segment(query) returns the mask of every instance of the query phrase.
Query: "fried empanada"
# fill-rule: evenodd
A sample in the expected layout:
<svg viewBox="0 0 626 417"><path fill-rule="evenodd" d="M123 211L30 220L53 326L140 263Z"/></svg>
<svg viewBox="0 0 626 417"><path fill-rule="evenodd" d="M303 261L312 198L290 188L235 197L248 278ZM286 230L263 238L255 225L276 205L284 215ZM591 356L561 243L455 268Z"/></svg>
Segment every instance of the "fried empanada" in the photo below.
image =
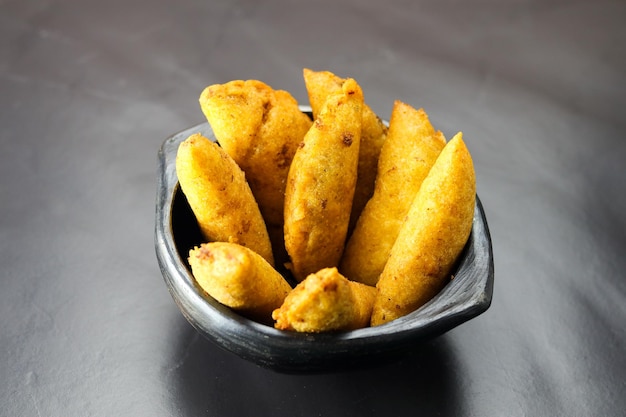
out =
<svg viewBox="0 0 626 417"><path fill-rule="evenodd" d="M253 80L236 80L223 84L215 84L204 89L199 98L201 108L212 128L218 142L243 170L263 216L273 245L273 251L278 265L286 260L283 238L284 198L286 179L291 162L296 150L312 123L311 119L299 109L297 101L286 91L274 89L261 81Z"/></svg>
<svg viewBox="0 0 626 417"><path fill-rule="evenodd" d="M323 268L337 266L344 248L356 182L361 129L363 97L361 89L355 80L349 79L343 84L341 93L329 95L328 99L295 155L289 171L285 199L285 245L290 258L289 268L297 280L301 281L308 275Z"/></svg>
<svg viewBox="0 0 626 417"><path fill-rule="evenodd" d="M445 137L440 131L436 131L431 124L427 115L423 109L417 110L405 103L396 100L391 114L389 130L380 154L375 192L364 208L348 241L341 262L340 271L350 279L374 286L378 280L410 206L422 183L441 151L445 145Z"/></svg>
<svg viewBox="0 0 626 417"><path fill-rule="evenodd" d="M238 243L251 249L263 256L270 264L274 263L271 244L264 220L243 172L231 157L215 143L200 134L194 134L181 143L177 151L176 168L178 179L182 190L195 216L202 234L207 241L227 241Z"/></svg>
<svg viewBox="0 0 626 417"><path fill-rule="evenodd" d="M315 273L310 275L296 286L287 296L281 306L273 312L272 317L276 320L275 327L276 329L315 333L344 330L352 330L368 326L376 291L374 287L351 281L340 274L336 268L325 268Z"/></svg>
<svg viewBox="0 0 626 417"><path fill-rule="evenodd" d="M377 284L378 291L371 318L371 326L383 324L416 310L436 295L450 280L452 269L467 241L472 227L476 195L475 172L470 154L462 138L462 133L459 133L447 143L424 181L410 208L405 221L393 246L388 260Z"/></svg>
<svg viewBox="0 0 626 417"><path fill-rule="evenodd" d="M387 127L368 105L364 102L363 109L361 143L359 154L358 172L357 183L354 195L348 234L352 231L360 214L368 200L373 195L379 155L387 133ZM342 86L346 79L338 76L329 71L315 71L306 68L302 71L314 119L318 116L328 96L341 91Z"/></svg>
<svg viewBox="0 0 626 417"><path fill-rule="evenodd" d="M188 260L192 269L193 276L200 287L209 295L221 303L239 312L243 315L264 323L271 323L271 313L280 306L291 289L289 284L266 260L255 252L243 246L227 242L209 242L190 250Z"/></svg>

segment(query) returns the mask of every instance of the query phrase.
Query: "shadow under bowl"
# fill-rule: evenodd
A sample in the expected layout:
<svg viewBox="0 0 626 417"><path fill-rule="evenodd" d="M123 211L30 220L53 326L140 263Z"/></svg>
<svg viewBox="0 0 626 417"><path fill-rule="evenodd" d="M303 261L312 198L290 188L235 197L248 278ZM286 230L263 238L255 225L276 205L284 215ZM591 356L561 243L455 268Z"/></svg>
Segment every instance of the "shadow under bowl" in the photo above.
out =
<svg viewBox="0 0 626 417"><path fill-rule="evenodd" d="M490 307L493 292L494 270L492 245L484 210L477 196L472 231L451 280L438 295L416 311L381 326L334 333L310 334L282 331L246 318L208 296L195 283L187 259L189 250L203 242L196 220L179 186L175 166L176 153L181 142L194 133L200 133L214 141L214 136L209 124L203 123L173 135L164 141L158 153L158 175L155 228L155 246L158 262L169 291L184 316L199 333L222 348L258 365L281 372L294 373L326 372L349 368L364 367L392 360L409 351L422 341L438 336L479 315Z"/></svg>

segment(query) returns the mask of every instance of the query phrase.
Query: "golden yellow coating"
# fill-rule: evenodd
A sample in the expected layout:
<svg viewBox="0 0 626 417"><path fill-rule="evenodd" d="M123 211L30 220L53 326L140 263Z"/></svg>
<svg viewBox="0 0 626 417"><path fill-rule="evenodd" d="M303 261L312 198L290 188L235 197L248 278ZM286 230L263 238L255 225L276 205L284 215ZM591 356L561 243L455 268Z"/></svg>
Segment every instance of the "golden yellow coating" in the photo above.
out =
<svg viewBox="0 0 626 417"><path fill-rule="evenodd" d="M243 246L234 243L224 242L210 242L190 250L188 259L192 269L193 276L200 287L209 295L221 303L237 311L246 316L265 323L271 323L271 317L272 311L280 306L291 289L286 280L262 257L255 252Z"/></svg>
<svg viewBox="0 0 626 417"><path fill-rule="evenodd" d="M409 210L377 285L378 292L373 309L371 320L372 326L380 325L405 315L419 308L437 294L449 280L451 271L471 232L475 203L476 184L474 168L470 154L462 138L462 134L458 133L444 148L423 183Z"/></svg>
<svg viewBox="0 0 626 417"><path fill-rule="evenodd" d="M309 274L326 267L337 266L344 247L356 181L361 129L362 108L363 100L362 92L356 81L349 79L343 84L341 93L331 95L302 142L293 159L288 176L285 199L285 245L291 260L289 267L297 281L301 281Z"/></svg>
<svg viewBox="0 0 626 417"><path fill-rule="evenodd" d="M351 328L355 329L359 328L368 327L370 322L373 305L375 301L377 290L375 287L350 280L348 281L354 296L355 309L356 315L353 326ZM333 268L337 274L339 274L338 269Z"/></svg>
<svg viewBox="0 0 626 417"><path fill-rule="evenodd" d="M176 168L178 179L182 190L194 214L203 235L207 241L227 241L238 243L251 249L263 256L270 264L274 263L271 245L265 223L243 172L229 155L215 143L199 134L194 134L181 143L177 151Z"/></svg>
<svg viewBox="0 0 626 417"><path fill-rule="evenodd" d="M349 230L352 230L360 213L373 194L379 155L387 133L387 127L368 105L364 102L363 109L361 144L359 154L358 174L357 183L354 196ZM315 71L306 68L302 71L314 119L318 116L328 96L341 91L342 84L347 80L327 71Z"/></svg>
<svg viewBox="0 0 626 417"><path fill-rule="evenodd" d="M236 80L223 84L211 85L204 89L199 98L201 108L212 128L218 142L243 170L265 220L273 244L274 256L280 260L284 252L283 233L283 222L284 196L286 180L290 164L298 146L302 141L312 122L310 118L299 110L297 101L287 91L275 90L265 83L255 80Z"/></svg>
<svg viewBox="0 0 626 417"><path fill-rule="evenodd" d="M376 288L350 281L339 273L336 268L325 268L315 273L310 275L296 286L286 297L282 306L273 312L272 317L276 320L275 328L279 329L313 333L346 330L352 330L368 326L371 312L376 293Z"/></svg>
<svg viewBox="0 0 626 417"><path fill-rule="evenodd" d="M374 286L378 280L407 213L424 179L445 145L445 136L439 131L435 131L424 109L417 110L401 101L395 101L391 116L388 134L381 150L374 194L363 210L349 239L341 262L340 271L350 279Z"/></svg>

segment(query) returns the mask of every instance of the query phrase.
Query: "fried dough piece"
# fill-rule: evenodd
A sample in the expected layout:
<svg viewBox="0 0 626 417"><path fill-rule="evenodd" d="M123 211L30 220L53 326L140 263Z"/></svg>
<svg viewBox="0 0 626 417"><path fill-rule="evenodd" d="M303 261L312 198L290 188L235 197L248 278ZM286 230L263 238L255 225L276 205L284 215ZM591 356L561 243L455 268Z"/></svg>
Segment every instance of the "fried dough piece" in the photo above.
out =
<svg viewBox="0 0 626 417"><path fill-rule="evenodd" d="M301 281L308 275L325 267L337 266L344 247L356 181L360 140L363 98L361 90L356 81L349 79L342 85L342 92L331 95L302 142L294 157L288 175L285 199L285 245L292 262L288 266L297 281Z"/></svg>
<svg viewBox="0 0 626 417"><path fill-rule="evenodd" d="M193 276L198 284L207 294L223 304L254 320L270 324L272 311L280 306L292 288L285 279L262 257L255 252L243 246L234 243L224 242L212 242L203 244L190 250L188 259L192 269Z"/></svg>
<svg viewBox="0 0 626 417"><path fill-rule="evenodd" d="M352 330L368 326L371 312L376 293L376 288L359 283L350 281L339 273L337 269L333 268L325 268L309 276L301 282L287 295L282 306L274 311L272 316L276 322L274 326L278 329L314 333L345 330Z"/></svg>
<svg viewBox="0 0 626 417"><path fill-rule="evenodd" d="M416 310L437 294L449 280L451 271L469 236L472 226L476 195L475 174L471 156L462 138L462 133L458 133L444 148L423 183L410 209L406 219L393 246L388 260L377 284L378 293L375 302L371 319L371 326L383 324Z"/></svg>
<svg viewBox="0 0 626 417"><path fill-rule="evenodd" d="M439 131L435 131L423 109L418 110L400 101L395 101L391 116L388 134L381 150L374 194L365 207L358 220L355 228L347 243L339 270L350 279L370 285L375 286L386 263L403 221L424 179L445 145L446 141L444 135Z"/></svg>
<svg viewBox="0 0 626 417"><path fill-rule="evenodd" d="M349 234L353 229L360 214L367 202L373 194L379 155L387 133L387 127L368 105L364 102L363 109L361 144L359 154L358 174L356 187L354 196L349 230ZM342 84L347 80L327 71L315 71L306 68L302 71L314 119L318 116L328 96L341 91Z"/></svg>
<svg viewBox="0 0 626 417"><path fill-rule="evenodd" d="M200 134L193 134L179 145L176 160L176 170L181 188L195 216L204 238L209 241L227 241L238 243L251 249L263 256L270 264L274 263L271 245L265 223L243 172L229 155L215 143Z"/></svg>
<svg viewBox="0 0 626 417"><path fill-rule="evenodd" d="M243 170L265 220L273 246L274 255L277 260L286 260L283 238L283 222L284 196L286 180L290 164L298 146L302 141L312 122L310 118L299 110L297 101L287 91L275 90L265 83L255 80L235 80L227 83L211 85L204 89L199 98L201 108L212 128L218 142Z"/></svg>

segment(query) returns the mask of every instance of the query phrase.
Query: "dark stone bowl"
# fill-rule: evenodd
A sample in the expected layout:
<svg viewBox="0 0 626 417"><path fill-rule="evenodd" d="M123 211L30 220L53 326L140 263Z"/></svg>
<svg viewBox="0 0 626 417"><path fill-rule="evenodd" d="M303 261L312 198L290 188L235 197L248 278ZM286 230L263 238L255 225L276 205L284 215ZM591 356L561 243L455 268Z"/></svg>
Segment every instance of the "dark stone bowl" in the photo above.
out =
<svg viewBox="0 0 626 417"><path fill-rule="evenodd" d="M199 132L209 138L215 138L208 123L203 123L173 135L164 141L158 155L158 181L156 205L155 246L158 262L169 291L184 316L198 332L224 349L261 366L288 373L327 372L348 368L365 367L396 359L423 341L437 336L479 315L490 307L493 292L494 270L492 246L486 218L480 201L477 197L471 235L458 263L454 277L438 295L417 311L383 325L351 331L323 334L304 334L278 330L243 317L208 296L196 285L187 262L189 249L203 242L193 214L179 187L175 167L175 159L179 144L193 133Z"/></svg>

